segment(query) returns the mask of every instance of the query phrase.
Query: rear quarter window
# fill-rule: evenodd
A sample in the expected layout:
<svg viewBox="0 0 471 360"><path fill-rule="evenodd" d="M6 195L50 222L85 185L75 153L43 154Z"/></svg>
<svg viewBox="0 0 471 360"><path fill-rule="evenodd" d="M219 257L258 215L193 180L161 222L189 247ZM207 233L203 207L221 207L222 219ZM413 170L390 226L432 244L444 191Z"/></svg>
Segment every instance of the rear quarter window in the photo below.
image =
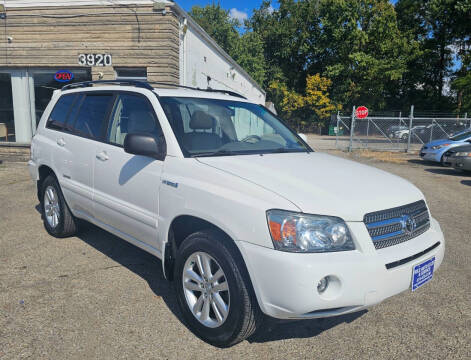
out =
<svg viewBox="0 0 471 360"><path fill-rule="evenodd" d="M55 106L48 119L46 126L48 128L58 130L62 130L64 125L66 122L71 108L74 103L77 96L76 94L71 94L69 95L65 95L59 98Z"/></svg>

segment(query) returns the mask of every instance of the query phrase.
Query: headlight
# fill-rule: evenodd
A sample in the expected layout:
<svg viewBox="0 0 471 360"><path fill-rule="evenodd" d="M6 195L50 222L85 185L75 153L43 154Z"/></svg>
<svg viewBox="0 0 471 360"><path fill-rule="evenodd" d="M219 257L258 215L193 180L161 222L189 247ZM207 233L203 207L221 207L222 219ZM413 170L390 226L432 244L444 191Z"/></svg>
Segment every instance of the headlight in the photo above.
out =
<svg viewBox="0 0 471 360"><path fill-rule="evenodd" d="M466 157L471 156L471 152L457 152L452 156L457 157Z"/></svg>
<svg viewBox="0 0 471 360"><path fill-rule="evenodd" d="M304 214L280 210L268 210L267 215L268 225L275 249L283 251L294 252L329 252L353 250L355 249L349 230L345 222L341 219L337 217Z"/></svg>
<svg viewBox="0 0 471 360"><path fill-rule="evenodd" d="M433 146L432 145L432 149L435 150L445 147L449 146L451 144L446 143L448 144L444 144Z"/></svg>

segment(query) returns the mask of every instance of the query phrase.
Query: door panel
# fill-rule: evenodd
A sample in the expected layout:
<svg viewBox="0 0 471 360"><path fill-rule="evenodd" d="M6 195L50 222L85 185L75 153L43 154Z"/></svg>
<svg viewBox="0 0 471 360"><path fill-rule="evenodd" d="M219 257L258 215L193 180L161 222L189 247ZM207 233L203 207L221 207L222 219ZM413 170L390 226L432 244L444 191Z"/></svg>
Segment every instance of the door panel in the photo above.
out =
<svg viewBox="0 0 471 360"><path fill-rule="evenodd" d="M60 163L61 174L58 174L60 184L67 202L72 211L78 211L82 212L88 216L93 216L93 179L92 175L93 171L94 159L97 143L96 141L57 131L56 134L56 145L59 150L54 153L57 158L57 163Z"/></svg>
<svg viewBox="0 0 471 360"><path fill-rule="evenodd" d="M137 240L144 242L153 247L157 247L157 226L158 194L163 168L163 162L148 157L129 154L125 152L123 147L124 139L128 133L146 133L157 137L162 133L153 109L148 99L142 95L126 93L120 93L117 97L114 108L111 114L105 140L108 144L100 143L96 150L95 157L94 181L95 215L98 220Z"/></svg>
<svg viewBox="0 0 471 360"><path fill-rule="evenodd" d="M156 246L157 211L158 207L158 193L163 165L160 161L147 157L127 154L123 148L101 143L96 152L95 165L95 215L98 220L115 228L120 231L152 246ZM106 155L106 160L97 158L102 154Z"/></svg>
<svg viewBox="0 0 471 360"><path fill-rule="evenodd" d="M56 149L54 156L55 165L58 170L58 176L64 195L69 206L74 213L80 212L93 218L93 179L94 161L97 147L103 136L103 129L106 123L106 118L113 99L113 93L97 93L93 92L83 96L67 95L61 97L51 113L46 126L51 129L52 140Z"/></svg>

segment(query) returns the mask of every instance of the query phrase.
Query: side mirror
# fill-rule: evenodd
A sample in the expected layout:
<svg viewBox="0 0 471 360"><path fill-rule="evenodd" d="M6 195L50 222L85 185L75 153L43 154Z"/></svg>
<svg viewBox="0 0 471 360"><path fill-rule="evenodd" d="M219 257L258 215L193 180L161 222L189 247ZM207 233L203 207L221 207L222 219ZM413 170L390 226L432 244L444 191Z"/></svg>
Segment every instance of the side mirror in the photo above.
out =
<svg viewBox="0 0 471 360"><path fill-rule="evenodd" d="M124 148L125 152L132 154L137 155L147 156L155 159L163 161L166 155L166 145L165 140L163 136L160 136L157 140L154 136L147 134L129 134L125 136L124 144Z"/></svg>
<svg viewBox="0 0 471 360"><path fill-rule="evenodd" d="M307 142L307 137L306 135L302 133L298 133L298 136L305 142Z"/></svg>

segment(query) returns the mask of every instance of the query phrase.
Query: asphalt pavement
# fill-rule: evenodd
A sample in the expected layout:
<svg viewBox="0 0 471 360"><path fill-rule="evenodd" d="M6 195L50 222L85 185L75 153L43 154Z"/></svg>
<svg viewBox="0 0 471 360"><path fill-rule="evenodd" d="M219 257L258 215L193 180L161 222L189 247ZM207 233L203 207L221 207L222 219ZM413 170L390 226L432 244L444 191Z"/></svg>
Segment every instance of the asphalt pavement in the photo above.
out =
<svg viewBox="0 0 471 360"><path fill-rule="evenodd" d="M48 235L42 226L34 185L30 179L25 164L4 162L0 167L0 359L200 359L300 358L305 359L471 359L471 176L410 158L404 165L357 159L408 179L420 188L426 196L432 214L440 223L447 241L445 260L432 281L414 293L407 291L363 312L334 318L286 322L270 320L251 338L229 349L219 349L206 344L191 333L182 322L171 284L164 281L159 260L118 238L90 225L77 237L57 239ZM344 186L349 186L347 173Z"/></svg>

